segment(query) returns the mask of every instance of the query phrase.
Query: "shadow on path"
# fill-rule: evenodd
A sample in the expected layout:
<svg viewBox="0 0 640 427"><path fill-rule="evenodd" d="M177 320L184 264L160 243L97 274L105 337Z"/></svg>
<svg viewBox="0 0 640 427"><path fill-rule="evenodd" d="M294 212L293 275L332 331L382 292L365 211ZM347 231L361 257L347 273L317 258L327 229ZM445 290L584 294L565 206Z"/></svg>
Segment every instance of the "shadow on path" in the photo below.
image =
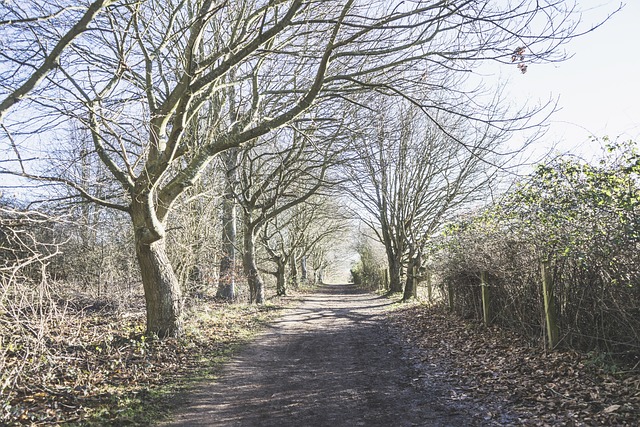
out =
<svg viewBox="0 0 640 427"><path fill-rule="evenodd" d="M203 384L198 391L186 398L187 405L165 426L441 426L460 426L473 424L465 415L441 404L441 390L424 385L403 353L403 349L384 323L384 310L390 303L388 299L356 289L351 285L325 285L317 292L307 296L298 308L289 310L263 334L226 365L219 380L212 384Z"/></svg>

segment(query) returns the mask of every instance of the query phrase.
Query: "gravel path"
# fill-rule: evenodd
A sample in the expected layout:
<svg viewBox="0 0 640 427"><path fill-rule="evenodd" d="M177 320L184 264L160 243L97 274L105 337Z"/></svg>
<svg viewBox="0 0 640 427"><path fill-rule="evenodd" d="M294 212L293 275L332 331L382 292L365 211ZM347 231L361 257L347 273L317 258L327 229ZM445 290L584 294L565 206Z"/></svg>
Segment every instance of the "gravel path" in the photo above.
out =
<svg viewBox="0 0 640 427"><path fill-rule="evenodd" d="M165 426L333 426L466 426L479 424L470 415L474 408L452 407L448 390L424 379L435 376L418 370L418 366L411 363L410 351L389 328L384 320L384 311L390 300L355 289L352 285L326 285L317 292L306 297L297 308L289 310L253 343L248 346L225 367L219 381L203 386L191 396L185 396L185 405Z"/></svg>

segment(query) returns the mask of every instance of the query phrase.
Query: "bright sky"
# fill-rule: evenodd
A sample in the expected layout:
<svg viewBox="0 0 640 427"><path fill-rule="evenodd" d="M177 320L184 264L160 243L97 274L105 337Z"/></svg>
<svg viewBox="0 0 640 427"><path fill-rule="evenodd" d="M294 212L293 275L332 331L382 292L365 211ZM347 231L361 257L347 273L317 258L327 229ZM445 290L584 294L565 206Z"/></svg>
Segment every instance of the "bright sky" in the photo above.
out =
<svg viewBox="0 0 640 427"><path fill-rule="evenodd" d="M522 100L545 100L558 97L560 111L552 116L549 131L539 143L547 147L558 144L557 149L561 152L568 151L588 158L600 152L599 145L588 141L591 136L640 140L640 55L638 51L640 40L640 0L623 0L626 6L601 27L589 34L570 42L565 48L573 57L562 63L530 66L527 73L522 76L514 65L509 85L509 93ZM586 24L591 25L604 17L620 5L621 0L579 0L579 7L586 12L583 19Z"/></svg>

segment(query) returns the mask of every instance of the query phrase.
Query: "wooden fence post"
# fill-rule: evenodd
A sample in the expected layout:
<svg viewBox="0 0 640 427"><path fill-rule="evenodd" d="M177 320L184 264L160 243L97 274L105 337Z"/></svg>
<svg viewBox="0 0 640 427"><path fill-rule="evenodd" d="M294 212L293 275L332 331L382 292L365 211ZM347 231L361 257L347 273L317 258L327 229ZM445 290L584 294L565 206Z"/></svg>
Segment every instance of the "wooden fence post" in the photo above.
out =
<svg viewBox="0 0 640 427"><path fill-rule="evenodd" d="M448 287L448 298L449 308L452 312L454 309L454 296L453 287L451 283L449 283L447 289Z"/></svg>
<svg viewBox="0 0 640 427"><path fill-rule="evenodd" d="M541 263L542 286L543 294L546 327L549 347L552 349L557 345L559 336L553 289L553 282L550 270L550 261L548 260Z"/></svg>
<svg viewBox="0 0 640 427"><path fill-rule="evenodd" d="M427 268L425 272L426 276L427 295L427 299L430 303L432 300L432 283L431 270Z"/></svg>
<svg viewBox="0 0 640 427"><path fill-rule="evenodd" d="M486 271L481 271L481 291L482 299L483 317L484 325L489 327L490 323L490 296L489 287L487 281L487 275Z"/></svg>

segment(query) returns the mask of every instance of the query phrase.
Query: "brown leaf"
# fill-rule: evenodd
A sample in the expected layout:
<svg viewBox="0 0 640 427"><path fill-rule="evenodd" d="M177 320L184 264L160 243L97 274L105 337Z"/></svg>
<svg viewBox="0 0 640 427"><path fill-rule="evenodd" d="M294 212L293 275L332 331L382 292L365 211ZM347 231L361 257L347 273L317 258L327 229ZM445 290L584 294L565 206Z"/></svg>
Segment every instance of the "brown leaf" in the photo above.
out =
<svg viewBox="0 0 640 427"><path fill-rule="evenodd" d="M605 408L603 412L607 413L611 413L617 410L622 406L620 405L611 405L606 408Z"/></svg>

